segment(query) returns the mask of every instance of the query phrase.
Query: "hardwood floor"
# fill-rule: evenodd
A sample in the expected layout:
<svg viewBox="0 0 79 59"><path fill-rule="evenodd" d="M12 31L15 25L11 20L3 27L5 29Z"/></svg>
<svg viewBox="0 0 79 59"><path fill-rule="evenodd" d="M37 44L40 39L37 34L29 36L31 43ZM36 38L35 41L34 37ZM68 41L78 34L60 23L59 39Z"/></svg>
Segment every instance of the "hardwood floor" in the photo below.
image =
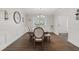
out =
<svg viewBox="0 0 79 59"><path fill-rule="evenodd" d="M14 42L9 46L2 51L79 51L79 48L67 41L58 36L53 33L51 35L51 42L50 43L46 42L45 42L43 47L41 49L38 45L35 49L33 46L33 45L29 40L29 34L27 33L20 38Z"/></svg>

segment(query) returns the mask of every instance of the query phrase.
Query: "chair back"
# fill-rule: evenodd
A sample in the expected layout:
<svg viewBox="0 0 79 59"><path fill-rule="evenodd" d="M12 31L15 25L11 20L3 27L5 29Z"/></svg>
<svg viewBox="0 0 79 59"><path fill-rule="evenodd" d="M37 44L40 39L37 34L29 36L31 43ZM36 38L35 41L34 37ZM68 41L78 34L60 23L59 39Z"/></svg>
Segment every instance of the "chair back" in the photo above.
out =
<svg viewBox="0 0 79 59"><path fill-rule="evenodd" d="M34 29L34 34L36 38L42 38L44 35L44 30L40 27L38 27Z"/></svg>

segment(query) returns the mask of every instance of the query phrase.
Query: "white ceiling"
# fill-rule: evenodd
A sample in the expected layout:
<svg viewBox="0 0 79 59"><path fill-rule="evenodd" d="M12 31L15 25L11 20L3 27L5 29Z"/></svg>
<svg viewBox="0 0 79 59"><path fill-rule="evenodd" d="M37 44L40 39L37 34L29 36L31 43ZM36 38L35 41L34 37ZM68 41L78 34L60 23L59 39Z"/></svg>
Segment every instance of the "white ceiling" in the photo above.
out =
<svg viewBox="0 0 79 59"><path fill-rule="evenodd" d="M26 16L35 15L33 16L38 15L74 15L76 13L76 9L78 8L23 8L22 10Z"/></svg>
<svg viewBox="0 0 79 59"><path fill-rule="evenodd" d="M41 15L39 14L44 15L53 15L53 12L59 8L26 8L24 9L23 10L25 15Z"/></svg>

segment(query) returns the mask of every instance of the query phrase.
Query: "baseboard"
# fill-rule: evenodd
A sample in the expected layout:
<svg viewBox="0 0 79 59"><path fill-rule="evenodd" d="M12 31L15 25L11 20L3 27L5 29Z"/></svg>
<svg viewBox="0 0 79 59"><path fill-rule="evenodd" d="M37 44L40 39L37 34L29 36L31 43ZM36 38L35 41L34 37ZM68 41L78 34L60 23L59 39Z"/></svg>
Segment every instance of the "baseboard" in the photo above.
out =
<svg viewBox="0 0 79 59"><path fill-rule="evenodd" d="M68 39L69 42L78 47L79 47L79 43L76 42Z"/></svg>

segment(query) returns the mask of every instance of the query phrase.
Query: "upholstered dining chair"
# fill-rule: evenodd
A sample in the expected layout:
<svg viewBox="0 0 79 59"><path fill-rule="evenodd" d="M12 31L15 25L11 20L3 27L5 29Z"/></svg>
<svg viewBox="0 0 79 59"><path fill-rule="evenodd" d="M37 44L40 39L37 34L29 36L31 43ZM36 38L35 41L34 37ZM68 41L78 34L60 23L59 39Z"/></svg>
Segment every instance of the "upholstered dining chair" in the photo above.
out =
<svg viewBox="0 0 79 59"><path fill-rule="evenodd" d="M43 44L44 36L44 32L43 28L39 27L38 27L34 29L34 46L35 48L36 44L40 43L42 48Z"/></svg>

